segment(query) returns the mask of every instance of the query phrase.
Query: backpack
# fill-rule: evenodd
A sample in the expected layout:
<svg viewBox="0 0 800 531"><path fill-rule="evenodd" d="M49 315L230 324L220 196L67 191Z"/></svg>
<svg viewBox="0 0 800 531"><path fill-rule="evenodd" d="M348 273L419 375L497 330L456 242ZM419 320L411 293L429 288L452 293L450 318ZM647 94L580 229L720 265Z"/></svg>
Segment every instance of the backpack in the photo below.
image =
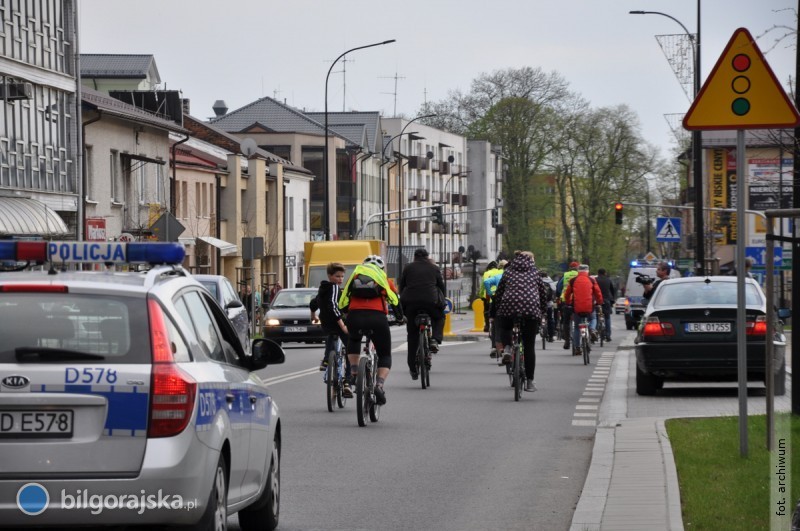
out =
<svg viewBox="0 0 800 531"><path fill-rule="evenodd" d="M353 279L351 285L351 295L359 298L370 299L380 297L382 294L382 288L374 278L362 273L358 273Z"/></svg>

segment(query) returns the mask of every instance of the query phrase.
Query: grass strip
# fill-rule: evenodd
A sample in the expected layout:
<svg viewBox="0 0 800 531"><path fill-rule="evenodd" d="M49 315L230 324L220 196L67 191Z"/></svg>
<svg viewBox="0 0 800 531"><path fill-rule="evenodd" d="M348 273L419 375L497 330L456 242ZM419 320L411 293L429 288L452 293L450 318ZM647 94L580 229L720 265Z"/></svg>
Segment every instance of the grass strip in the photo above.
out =
<svg viewBox="0 0 800 531"><path fill-rule="evenodd" d="M671 419L665 423L674 455L680 488L683 521L686 529L701 530L751 531L770 529L770 516L780 507L774 501L780 498L777 486L777 471L766 449L766 417L762 415L748 416L748 457L740 457L738 417L693 418ZM788 515L779 519L787 528L800 494L800 418L776 412L776 449L781 438L795 458L791 460L791 471L787 470L786 480L791 486L791 500L787 500L785 506Z"/></svg>

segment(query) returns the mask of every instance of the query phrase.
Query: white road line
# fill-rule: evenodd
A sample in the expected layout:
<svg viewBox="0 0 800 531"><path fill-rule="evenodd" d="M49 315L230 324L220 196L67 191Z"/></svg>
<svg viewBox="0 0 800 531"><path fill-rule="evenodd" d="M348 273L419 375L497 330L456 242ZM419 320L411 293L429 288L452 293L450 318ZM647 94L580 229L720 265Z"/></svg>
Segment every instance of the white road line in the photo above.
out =
<svg viewBox="0 0 800 531"><path fill-rule="evenodd" d="M580 404L576 406L576 410L596 410L600 407L597 405L588 405Z"/></svg>
<svg viewBox="0 0 800 531"><path fill-rule="evenodd" d="M599 403L601 399L597 398L579 398L578 402L581 403Z"/></svg>
<svg viewBox="0 0 800 531"><path fill-rule="evenodd" d="M597 417L597 413L585 412L575 412L573 417L591 417L595 418Z"/></svg>
<svg viewBox="0 0 800 531"><path fill-rule="evenodd" d="M280 383L316 373L320 374L324 371L319 371L319 367L312 367L312 368L271 378L264 380L264 383L268 385L273 384Z"/></svg>
<svg viewBox="0 0 800 531"><path fill-rule="evenodd" d="M572 426L586 426L591 427L596 426L596 421L594 420L573 420L572 422Z"/></svg>

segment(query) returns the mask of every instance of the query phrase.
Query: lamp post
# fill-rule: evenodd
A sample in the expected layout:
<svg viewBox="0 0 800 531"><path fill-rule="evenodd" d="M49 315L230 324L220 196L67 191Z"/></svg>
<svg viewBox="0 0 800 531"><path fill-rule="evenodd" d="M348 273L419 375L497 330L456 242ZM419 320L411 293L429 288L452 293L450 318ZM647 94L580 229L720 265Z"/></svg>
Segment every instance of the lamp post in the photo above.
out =
<svg viewBox="0 0 800 531"><path fill-rule="evenodd" d="M398 269L397 274L398 278L402 271L403 261L403 226L402 203L402 164L400 161L398 164ZM433 114L421 115L412 119L404 126L403 126L399 135L397 135L400 139L398 146L398 157L402 158L402 136L404 133L406 128L414 122L421 119L435 117L438 115L434 113Z"/></svg>
<svg viewBox="0 0 800 531"><path fill-rule="evenodd" d="M696 274L701 275L705 273L705 248L703 206L702 146L702 132L696 129L692 134L692 153L695 195L695 263ZM652 11L629 11L630 14L644 15L651 14L667 17L680 25L693 44L692 48L693 54L693 85L695 99L700 89L700 49L701 43L700 0L697 0L697 29L696 38L689 31L684 24L677 19L665 13Z"/></svg>
<svg viewBox="0 0 800 531"><path fill-rule="evenodd" d="M384 203L383 198L383 190L381 190L382 213L381 220L381 239L384 239L384 224L388 229L388 224L385 215L386 210L388 207L390 197L389 176L387 169L386 190L386 199ZM381 168L385 165L390 163L392 160L387 159L385 153L386 148L391 145L393 141L405 133L401 133L390 138L385 144L382 151L382 160L385 160L381 164ZM387 246L391 239L387 230L386 240L387 239ZM417 134L417 131L407 133L410 135ZM400 160L398 160L398 168L400 164ZM383 185L383 179L381 183Z"/></svg>
<svg viewBox="0 0 800 531"><path fill-rule="evenodd" d="M351 52L367 48L389 44L395 42L395 39L385 41L357 47L347 50L335 59L332 63L327 73L325 82L324 115L324 130L325 136L323 158L323 217L322 224L324 237L325 241L330 239L329 214L329 174L328 151L329 136L328 115L328 85L329 77L334 65L343 57Z"/></svg>

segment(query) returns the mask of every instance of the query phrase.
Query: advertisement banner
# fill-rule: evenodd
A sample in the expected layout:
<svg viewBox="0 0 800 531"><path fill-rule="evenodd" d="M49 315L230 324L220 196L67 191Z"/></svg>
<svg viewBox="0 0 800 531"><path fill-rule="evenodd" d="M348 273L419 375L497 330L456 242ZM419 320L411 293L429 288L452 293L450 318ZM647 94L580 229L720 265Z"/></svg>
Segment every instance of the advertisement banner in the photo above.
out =
<svg viewBox="0 0 800 531"><path fill-rule="evenodd" d="M86 218L85 235L85 241L106 241L106 220L102 218Z"/></svg>
<svg viewBox="0 0 800 531"><path fill-rule="evenodd" d="M710 175L710 185L711 189L709 194L710 206L716 208L724 208L728 207L727 162L727 150L723 149L714 149L709 151L709 160L708 164ZM721 236L715 241L719 244L724 245L728 243L728 239L726 223L724 223L722 213L712 211L710 216L712 221L711 225L717 234Z"/></svg>

